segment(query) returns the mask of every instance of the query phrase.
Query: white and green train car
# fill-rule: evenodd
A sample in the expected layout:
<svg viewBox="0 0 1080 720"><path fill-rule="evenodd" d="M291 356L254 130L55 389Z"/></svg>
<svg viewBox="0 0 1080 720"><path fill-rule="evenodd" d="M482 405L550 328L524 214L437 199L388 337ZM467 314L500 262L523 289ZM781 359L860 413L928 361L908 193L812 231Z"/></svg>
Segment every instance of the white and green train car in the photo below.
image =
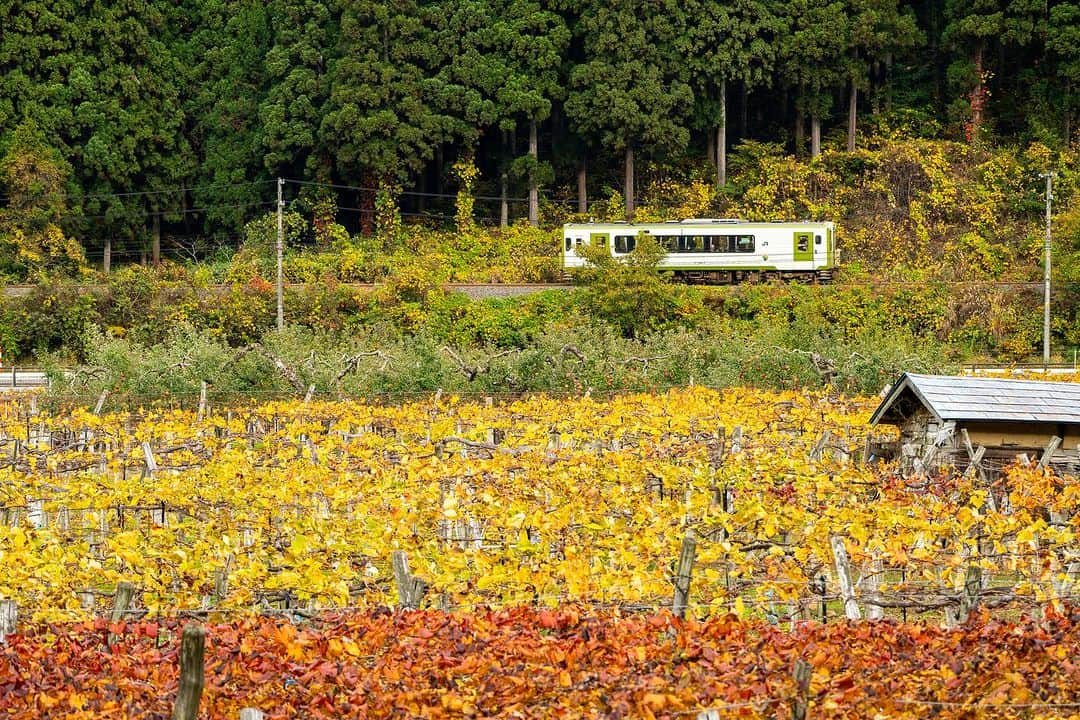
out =
<svg viewBox="0 0 1080 720"><path fill-rule="evenodd" d="M827 282L831 281L837 255L834 222L783 223L779 222L751 222L729 219L689 219L662 223L634 224L624 222L608 223L577 223L564 225L562 257L564 271L569 272L585 266L586 262L576 250L586 244L606 247L617 258L633 251L640 235L649 234L668 250L659 267L688 282L709 283L729 283L777 278Z"/></svg>

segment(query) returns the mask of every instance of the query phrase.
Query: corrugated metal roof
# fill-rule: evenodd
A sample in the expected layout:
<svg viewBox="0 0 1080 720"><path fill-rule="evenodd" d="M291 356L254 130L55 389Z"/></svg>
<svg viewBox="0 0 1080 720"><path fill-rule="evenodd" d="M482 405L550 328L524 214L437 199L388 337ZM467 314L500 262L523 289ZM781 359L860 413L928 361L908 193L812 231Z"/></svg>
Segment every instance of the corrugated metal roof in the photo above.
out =
<svg viewBox="0 0 1080 720"><path fill-rule="evenodd" d="M898 399L909 394L913 395L940 420L987 420L1021 422L1080 423L1080 383L1057 382L960 376L921 375L905 373L897 381L872 416L871 423L895 421L897 413L888 412Z"/></svg>

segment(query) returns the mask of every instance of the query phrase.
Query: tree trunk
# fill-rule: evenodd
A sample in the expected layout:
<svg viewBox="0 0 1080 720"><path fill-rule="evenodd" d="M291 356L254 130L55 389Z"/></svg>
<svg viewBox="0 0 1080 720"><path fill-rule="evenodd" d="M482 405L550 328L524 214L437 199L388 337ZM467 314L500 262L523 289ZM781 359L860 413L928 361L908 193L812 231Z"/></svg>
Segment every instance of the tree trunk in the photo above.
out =
<svg viewBox="0 0 1080 720"><path fill-rule="evenodd" d="M501 173L500 182L501 197L500 200L500 228L506 228L508 224L508 176L505 171ZM508 130L503 130L501 134L500 154L503 167L506 167L506 150L508 143Z"/></svg>
<svg viewBox="0 0 1080 720"><path fill-rule="evenodd" d="M848 121L847 152L854 152L855 148L856 119L857 113L857 90L854 79L852 79L849 98Z"/></svg>
<svg viewBox="0 0 1080 720"><path fill-rule="evenodd" d="M971 118L966 137L969 142L974 142L978 139L983 121L983 115L985 99L985 86L983 80L983 57L984 49L982 41L977 48L973 59L977 79L976 86L971 90L970 99Z"/></svg>
<svg viewBox="0 0 1080 720"><path fill-rule="evenodd" d="M726 80L722 80L720 87L720 121L717 131L717 137L716 141L717 151L717 188L723 188L726 184L726 155L727 133L727 116L726 99L727 91Z"/></svg>
<svg viewBox="0 0 1080 720"><path fill-rule="evenodd" d="M435 194L440 197L444 191L443 177L444 165L444 155L442 146L440 145L435 148Z"/></svg>
<svg viewBox="0 0 1080 720"><path fill-rule="evenodd" d="M853 75L851 81L849 98L848 117L847 140L847 152L854 152L855 148L855 143L857 103L857 91L856 81ZM858 50L856 47L853 51L853 58L857 64L858 58Z"/></svg>
<svg viewBox="0 0 1080 720"><path fill-rule="evenodd" d="M111 237L106 237L104 242L103 263L103 270L107 275L110 271L111 267L112 241Z"/></svg>
<svg viewBox="0 0 1080 720"><path fill-rule="evenodd" d="M529 142L529 153L532 164L530 167L529 182L529 223L534 227L538 226L538 187L535 166L538 159L538 130L535 118L530 119Z"/></svg>
<svg viewBox="0 0 1080 720"><path fill-rule="evenodd" d="M580 163L577 174L578 204L578 213L585 215L588 211L587 192L586 161L583 156Z"/></svg>
<svg viewBox="0 0 1080 720"><path fill-rule="evenodd" d="M803 152L805 143L805 123L804 114L801 108L797 106L795 118L794 138L795 144L795 155L798 156Z"/></svg>
<svg viewBox="0 0 1080 720"><path fill-rule="evenodd" d="M503 172L501 176L501 190L500 213L500 228L505 229L508 224L508 178L507 173Z"/></svg>
<svg viewBox="0 0 1080 720"><path fill-rule="evenodd" d="M811 115L811 158L817 158L820 154L821 150L820 143L820 119L816 113Z"/></svg>
<svg viewBox="0 0 1080 720"><path fill-rule="evenodd" d="M624 192L626 217L627 221L632 220L635 209L634 196L634 151L632 147L628 145L625 152L625 161Z"/></svg>
<svg viewBox="0 0 1080 720"><path fill-rule="evenodd" d="M714 164L718 162L715 150L715 144L716 140L714 132L708 131L706 133L706 147L707 163Z"/></svg>
<svg viewBox="0 0 1080 720"><path fill-rule="evenodd" d="M152 236L152 263L154 267L160 266L161 243L160 214L156 213L153 215Z"/></svg>
<svg viewBox="0 0 1080 720"><path fill-rule="evenodd" d="M360 233L366 237L372 235L376 228L376 215L375 190L358 190L358 206L360 210ZM378 186L378 182L370 172L364 172L361 183L366 188L374 188Z"/></svg>
<svg viewBox="0 0 1080 720"><path fill-rule="evenodd" d="M749 98L749 89L746 82L742 82L740 91L741 97L740 129L739 140L747 137L748 130Z"/></svg>

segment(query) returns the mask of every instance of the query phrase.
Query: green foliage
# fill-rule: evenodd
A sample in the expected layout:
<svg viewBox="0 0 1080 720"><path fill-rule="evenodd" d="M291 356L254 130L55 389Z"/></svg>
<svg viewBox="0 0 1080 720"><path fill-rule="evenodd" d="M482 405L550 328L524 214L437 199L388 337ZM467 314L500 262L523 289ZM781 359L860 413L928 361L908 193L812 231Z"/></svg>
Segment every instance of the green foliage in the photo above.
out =
<svg viewBox="0 0 1080 720"><path fill-rule="evenodd" d="M276 276L277 213L267 213L245 225L243 242L238 251L233 257L224 279L230 282L248 282L256 279L274 281ZM298 246L309 231L308 221L296 211L285 211L282 215L284 250Z"/></svg>
<svg viewBox="0 0 1080 720"><path fill-rule="evenodd" d="M438 47L434 46L430 28L423 21L419 4L411 0L381 2L363 1L343 4L337 51L329 69L329 98L320 131L343 170L343 175L369 184L372 178L389 185L405 181L422 171L425 163L432 158L435 146L449 138L456 122L428 94L438 89L430 77Z"/></svg>
<svg viewBox="0 0 1080 720"><path fill-rule="evenodd" d="M685 32L687 20L680 3L664 2L659 13L653 3L637 0L616 5L597 0L583 3L578 29L585 55L584 61L572 68L569 77L570 88L566 108L577 130L615 152L644 147L654 151L680 150L687 144L689 135L685 122L693 102L693 92L687 81L687 73L676 50L677 44Z"/></svg>
<svg viewBox="0 0 1080 720"><path fill-rule="evenodd" d="M642 234L637 238L634 250L623 257L615 258L606 246L584 246L578 250L592 268L582 275L587 284L582 297L583 310L588 316L600 319L614 326L627 338L639 337L674 324L688 314L687 306L692 300L691 292L668 283L657 268L667 251L651 236Z"/></svg>
<svg viewBox="0 0 1080 720"><path fill-rule="evenodd" d="M455 221L458 234L462 236L469 236L475 229L474 207L475 201L473 196L476 181L479 175L479 171L471 154L468 154L453 165L452 172L459 184L459 188L455 202Z"/></svg>
<svg viewBox="0 0 1080 720"><path fill-rule="evenodd" d="M0 274L11 280L23 281L32 275L48 272L70 274L78 272L85 264L84 252L78 243L61 229L66 209L64 188L72 169L45 141L44 136L32 122L19 126L7 142L0 144L0 193L6 196L5 207L0 208Z"/></svg>
<svg viewBox="0 0 1080 720"><path fill-rule="evenodd" d="M449 392L568 392L658 389L694 383L720 387L747 384L776 388L820 387L826 379L811 355L815 352L832 366L827 378L838 391L873 393L903 370L934 371L944 369L934 347L923 344L918 351L901 337L878 330L858 332L851 340L824 331L808 339L805 327L771 327L748 333L733 331L721 334L676 328L631 340L609 325L585 320L551 325L522 347L506 349L491 345L455 345L427 334L403 335L377 325L345 335L298 327L268 332L255 344L230 349L213 334L178 325L157 345L149 346L91 331L85 336L88 364L65 377L56 372L52 393L77 393L93 399L105 388L119 397L133 396L141 403L184 395L190 403L204 380L215 395L242 393L301 395L312 384L318 393L336 396L427 393L440 389ZM46 357L49 366L56 368L56 361Z"/></svg>

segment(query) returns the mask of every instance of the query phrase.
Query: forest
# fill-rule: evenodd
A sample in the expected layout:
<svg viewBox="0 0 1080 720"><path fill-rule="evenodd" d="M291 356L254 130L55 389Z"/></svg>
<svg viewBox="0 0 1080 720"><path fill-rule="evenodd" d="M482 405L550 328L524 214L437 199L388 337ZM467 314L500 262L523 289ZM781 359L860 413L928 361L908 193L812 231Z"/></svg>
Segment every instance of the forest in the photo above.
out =
<svg viewBox="0 0 1080 720"><path fill-rule="evenodd" d="M68 0L2 0L5 30L0 37L0 231L4 275L10 282L41 272L158 258L162 244L195 258L239 245L244 224L275 207L276 177L287 178L286 200L332 196L348 232L370 232L380 198L400 209L407 221L446 224L454 212L450 195L464 183L474 188L476 216L494 224L505 193L513 218L537 220L542 207L582 212L618 192L628 214L635 209L635 190L659 179L685 179L704 167L721 192L728 184L728 152L751 143L771 143L800 158L815 158L824 146L852 152L868 134L940 139L989 148L1038 142L1061 150L1073 140L1080 76L1080 3L973 0L910 3L893 0L626 0L616 4L594 0L210 0L87 2Z"/></svg>

